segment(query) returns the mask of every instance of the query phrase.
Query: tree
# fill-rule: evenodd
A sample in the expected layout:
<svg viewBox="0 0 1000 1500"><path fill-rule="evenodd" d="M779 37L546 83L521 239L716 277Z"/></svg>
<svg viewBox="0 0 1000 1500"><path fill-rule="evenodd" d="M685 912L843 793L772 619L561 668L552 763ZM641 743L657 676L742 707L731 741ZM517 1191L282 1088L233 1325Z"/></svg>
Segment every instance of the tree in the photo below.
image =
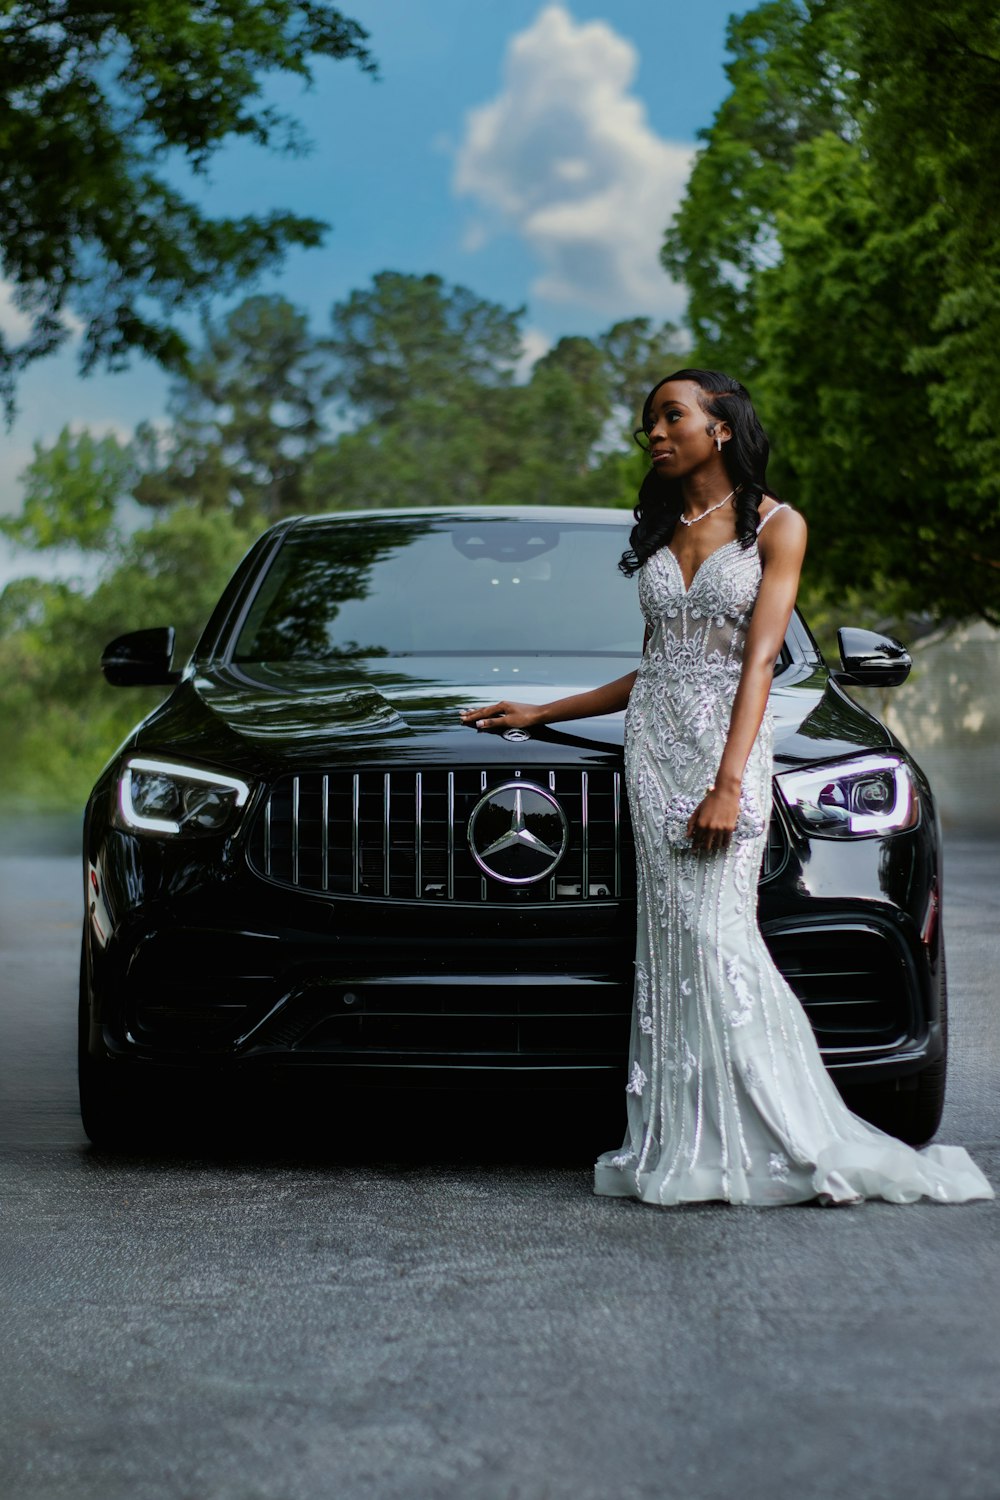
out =
<svg viewBox="0 0 1000 1500"><path fill-rule="evenodd" d="M309 508L375 508L398 505L579 504L608 503L606 482L601 478L602 440L615 422L606 360L598 344L586 338L565 338L537 362L528 381L520 385L495 377L505 375L505 367L487 364L480 378L470 371L471 357L456 361L465 371L458 389L449 390L449 377L444 369L436 381L428 376L434 360L427 345L418 352L417 379L409 380L407 365L401 361L380 416L338 437L318 452L304 482ZM358 359L358 385L381 390L374 368L362 368Z"/></svg>
<svg viewBox="0 0 1000 1500"><path fill-rule="evenodd" d="M601 440L614 418L605 358L597 343L584 337L564 338L535 363L529 382L509 392L503 410L506 421L489 423L490 462L483 499L486 503L517 504L602 504L598 480Z"/></svg>
<svg viewBox="0 0 1000 1500"><path fill-rule="evenodd" d="M1000 329L1000 199L993 170L1000 63L995 6L974 0L943 10L857 0L772 0L730 25L731 91L706 136L684 202L666 236L664 258L669 270L689 281L698 361L729 369L750 384L777 442L773 483L801 505L812 525L811 568L831 596L852 585L878 597L881 609L1000 619L1000 446L991 412L991 363ZM938 51L946 58L944 84L936 72Z"/></svg>
<svg viewBox="0 0 1000 1500"><path fill-rule="evenodd" d="M69 546L89 552L106 550L117 537L117 517L121 503L136 481L136 468L131 447L110 434L98 438L86 430L75 434L65 426L50 449L35 442L33 459L21 476L24 492L22 510L17 516L0 519L0 530L18 544L35 550Z"/></svg>
<svg viewBox="0 0 1000 1500"><path fill-rule="evenodd" d="M326 345L338 367L333 387L355 413L377 421L391 420L412 399L425 399L449 407L466 407L482 390L509 386L521 349L520 321L525 309L510 310L480 298L463 286L448 287L438 275L417 276L385 271L374 276L371 290L356 291L332 310L333 335Z"/></svg>
<svg viewBox="0 0 1000 1500"><path fill-rule="evenodd" d="M726 40L734 59L725 68L731 87L711 126L698 133L702 142L679 210L666 233L662 257L666 271L689 288L688 324L693 331L699 363L732 371L751 384L759 359L755 330L756 298L760 274L781 260L776 217L799 146L828 131L850 142L858 133L845 88L850 67L850 20L841 4L821 5L790 0L769 0L744 16L730 20Z"/></svg>
<svg viewBox="0 0 1000 1500"><path fill-rule="evenodd" d="M417 506L473 505L483 502L485 479L490 464L484 422L465 408L452 411L444 404L426 396L415 396L399 403L391 418L366 423L319 447L304 477L305 508L310 511ZM497 409L493 406L489 421L491 426L497 422Z"/></svg>
<svg viewBox="0 0 1000 1500"><path fill-rule="evenodd" d="M521 308L512 311L432 275L418 276L386 271L375 276L369 288L355 291L331 309L332 335L322 343L333 364L329 390L341 398L343 416L355 424L318 449L304 482L306 505L311 509L482 503L496 448L511 437L507 417L515 367L521 352Z"/></svg>
<svg viewBox="0 0 1000 1500"><path fill-rule="evenodd" d="M775 488L796 498L808 515L811 531L809 574L834 595L860 583L879 595L882 610L922 609L932 601L967 613L975 607L964 593L965 569L950 577L941 552L942 529L929 501L947 485L947 463L939 447L928 439L928 404L919 378L907 370L908 353L924 332L925 296L935 272L924 263L930 246L908 224L887 221L870 162L855 147L829 132L800 147L775 221L783 252L781 263L757 278L755 323L760 361L753 389L776 435Z"/></svg>
<svg viewBox="0 0 1000 1500"><path fill-rule="evenodd" d="M565 337L536 362L527 381L515 384L514 371L521 352L521 309L508 310L433 276L418 277L386 272L332 310L334 335L327 346L337 366L332 385L361 423L318 451L305 483L309 507L476 504L615 504L622 488L616 471L609 477L605 455L632 429L648 387L677 363L676 329L641 319L620 323L596 339Z"/></svg>
<svg viewBox="0 0 1000 1500"><path fill-rule="evenodd" d="M306 316L280 296L256 296L245 300L220 322L204 321L204 344L191 360L187 374L174 385L169 406L170 428L166 439L148 426L139 433L139 456L146 469L134 488L139 503L161 508L177 502L194 503L204 510L232 509L256 518L262 525L303 508L303 474L323 435L328 379L325 357L308 328Z"/></svg>
<svg viewBox="0 0 1000 1500"><path fill-rule="evenodd" d="M894 0L858 11L858 57L878 105L864 134L887 210L910 224L913 237L921 236L938 277L937 296L925 304L925 326L911 349L907 368L920 377L935 424L937 442L950 472L941 493L952 534L944 549L950 572L964 571L968 595L988 598L994 623L1000 618L1000 438L993 395L1000 330L1000 182L996 168L1000 144L1000 12L991 0L952 0L947 7L915 7ZM907 173L899 173L900 160L909 163Z"/></svg>
<svg viewBox="0 0 1000 1500"><path fill-rule="evenodd" d="M313 58L354 59L367 71L375 69L360 26L320 0L136 0L114 6L50 0L3 0L0 17L0 271L13 285L15 303L30 320L30 333L17 345L0 336L0 396L11 413L17 376L28 364L60 346L75 321L82 323L81 368L120 367L135 349L175 368L183 364L187 344L176 323L177 315L240 286L293 245L316 246L326 227L318 220L280 211L240 218L212 218L172 185L160 168L168 153L201 175L223 142L241 138L271 149L300 152L307 146L295 122L262 99L262 76L277 72L311 80Z"/></svg>

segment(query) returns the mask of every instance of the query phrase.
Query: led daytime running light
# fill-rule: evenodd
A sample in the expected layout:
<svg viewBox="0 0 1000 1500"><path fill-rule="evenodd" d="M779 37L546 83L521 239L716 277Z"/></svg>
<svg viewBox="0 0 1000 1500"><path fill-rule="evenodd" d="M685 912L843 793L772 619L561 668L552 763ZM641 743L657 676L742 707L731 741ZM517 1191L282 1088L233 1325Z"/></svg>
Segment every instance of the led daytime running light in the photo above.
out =
<svg viewBox="0 0 1000 1500"><path fill-rule="evenodd" d="M181 833L181 824L178 820L148 817L138 812L134 806L132 794L132 771L155 773L181 781L200 783L235 792L233 806L239 808L245 804L249 796L249 785L240 779L217 772L168 761L142 757L129 757L119 777L119 807L122 819L128 826L145 831L172 834Z"/></svg>
<svg viewBox="0 0 1000 1500"><path fill-rule="evenodd" d="M901 757L890 755L869 755L850 760L779 774L776 779L785 802L793 814L811 836L826 837L863 837L898 831L914 826L919 819L919 801L911 770ZM843 820L838 828L834 819L827 828L807 810L820 808L819 798L826 787L836 783L847 792L849 805L851 785L875 776L891 777L893 793L891 804L877 811L867 812L846 805L843 811Z"/></svg>

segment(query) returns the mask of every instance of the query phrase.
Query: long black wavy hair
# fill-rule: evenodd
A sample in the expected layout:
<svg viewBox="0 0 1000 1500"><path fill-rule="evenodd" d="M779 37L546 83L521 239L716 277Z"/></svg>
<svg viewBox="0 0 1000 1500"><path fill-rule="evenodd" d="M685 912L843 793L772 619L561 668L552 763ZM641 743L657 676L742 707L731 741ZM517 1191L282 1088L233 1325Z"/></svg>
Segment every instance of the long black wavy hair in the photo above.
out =
<svg viewBox="0 0 1000 1500"><path fill-rule="evenodd" d="M654 396L663 384L672 381L691 381L699 387L699 404L710 420L727 422L733 436L723 445L722 456L730 482L736 492L731 503L736 513L736 536L744 550L753 544L759 519L759 506L766 489L766 469L770 451L768 439L744 385L720 371L691 368L677 371L657 383L646 397L642 414L642 427L633 434L642 447L652 425L650 410ZM652 554L671 541L684 505L680 480L664 477L651 468L639 488L629 546L617 566L627 577L635 573Z"/></svg>

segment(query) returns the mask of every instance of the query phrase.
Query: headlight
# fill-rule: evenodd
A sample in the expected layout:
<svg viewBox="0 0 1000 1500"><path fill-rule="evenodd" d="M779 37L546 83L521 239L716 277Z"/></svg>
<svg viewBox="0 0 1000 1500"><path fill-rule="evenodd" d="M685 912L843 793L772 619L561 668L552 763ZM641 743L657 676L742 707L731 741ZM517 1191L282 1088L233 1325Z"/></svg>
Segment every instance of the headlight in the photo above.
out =
<svg viewBox="0 0 1000 1500"><path fill-rule="evenodd" d="M121 822L129 828L170 835L194 835L221 831L249 797L249 785L237 778L191 766L157 759L129 756L120 772L118 788L118 809Z"/></svg>
<svg viewBox="0 0 1000 1500"><path fill-rule="evenodd" d="M833 838L867 837L900 831L915 826L919 817L919 800L912 773L906 761L896 754L885 753L779 774L775 779L784 800L796 821L810 835Z"/></svg>

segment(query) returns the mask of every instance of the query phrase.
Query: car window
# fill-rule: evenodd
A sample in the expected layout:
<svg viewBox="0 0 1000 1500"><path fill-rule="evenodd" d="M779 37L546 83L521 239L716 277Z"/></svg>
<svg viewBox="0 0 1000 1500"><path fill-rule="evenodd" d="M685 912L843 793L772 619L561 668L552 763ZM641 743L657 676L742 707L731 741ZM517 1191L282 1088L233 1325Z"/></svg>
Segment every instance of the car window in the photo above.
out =
<svg viewBox="0 0 1000 1500"><path fill-rule="evenodd" d="M623 513L622 530L608 525L549 520L404 517L301 525L289 532L253 599L231 654L236 661L317 660L404 654L523 652L638 655L644 633L634 582L618 573L617 563L628 536L629 520Z"/></svg>

